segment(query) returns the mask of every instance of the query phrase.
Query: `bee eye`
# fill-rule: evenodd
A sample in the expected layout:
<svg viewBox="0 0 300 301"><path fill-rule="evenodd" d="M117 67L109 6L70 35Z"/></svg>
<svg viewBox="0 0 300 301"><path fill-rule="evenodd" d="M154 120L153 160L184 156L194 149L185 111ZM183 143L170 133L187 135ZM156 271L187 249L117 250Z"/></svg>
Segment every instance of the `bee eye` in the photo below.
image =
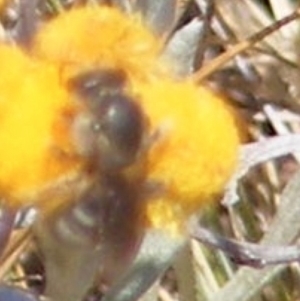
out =
<svg viewBox="0 0 300 301"><path fill-rule="evenodd" d="M68 88L78 96L87 109L87 115L90 120L89 129L84 128L88 122L83 123L75 128L83 134L75 134L79 141L79 146L83 154L90 155L94 158L98 158L99 166L103 169L113 171L128 166L136 159L142 146L145 127L145 120L144 115L132 96L128 95L124 87L125 83L124 74L118 70L112 71L99 71L95 70L79 76L69 81ZM82 138L80 143L80 135Z"/></svg>

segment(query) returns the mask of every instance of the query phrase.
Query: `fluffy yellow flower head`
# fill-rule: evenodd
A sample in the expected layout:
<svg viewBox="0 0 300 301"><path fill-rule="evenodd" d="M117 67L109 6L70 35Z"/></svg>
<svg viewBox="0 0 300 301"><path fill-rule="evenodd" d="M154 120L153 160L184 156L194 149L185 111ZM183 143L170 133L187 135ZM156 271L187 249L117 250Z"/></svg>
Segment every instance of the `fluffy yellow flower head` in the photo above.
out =
<svg viewBox="0 0 300 301"><path fill-rule="evenodd" d="M12 205L33 202L43 188L62 176L73 172L79 167L79 161L74 156L68 128L76 108L69 98L66 92L60 85L55 68L48 65L39 63L27 57L18 49L12 46L0 44L0 57L1 61L0 76L0 182L1 195Z"/></svg>
<svg viewBox="0 0 300 301"><path fill-rule="evenodd" d="M71 10L70 12L64 13L44 26L35 39L35 43L33 49L33 53L40 58L54 62L60 66L62 73L66 76L72 76L87 70L97 68L106 68L126 70L127 74L135 78L143 77L151 75L154 70L158 70L161 66L158 61L158 57L161 46L160 41L153 36L150 31L144 27L139 16L135 15L128 16L116 9L103 6L98 7L92 6L88 6L83 8Z"/></svg>
<svg viewBox="0 0 300 301"><path fill-rule="evenodd" d="M150 119L152 129L159 129L158 137L149 153L149 164L148 179L162 184L166 192L149 203L149 215L154 225L161 227L167 224L170 229L174 229L192 213L196 211L201 205L211 200L224 189L226 183L235 169L239 139L236 122L232 111L220 97L203 87L199 87L190 81L177 82L166 79L141 88L141 102Z"/></svg>
<svg viewBox="0 0 300 301"><path fill-rule="evenodd" d="M10 76L0 80L0 94L3 104L0 103L0 158L3 163L0 167L0 186L6 191L9 185L16 196L25 189L37 190L47 182L76 171L80 172L78 160L73 159L76 153L66 126L60 124L64 119L65 111L72 111L76 115L76 107L64 86L67 80L86 71L105 68L122 70L128 77L128 93L134 95L149 123L149 135L157 133L144 155L146 164L146 182L158 183L162 188L147 204L147 215L151 225L157 227L166 227L172 230L177 229L187 217L215 194L221 192L235 168L239 141L237 126L231 110L220 96L188 80L177 81L159 57L162 42L144 27L138 16L128 16L113 8L103 7L86 7L64 13L43 26L34 40L31 55L44 63L41 69L37 63L31 63L14 49L8 56L16 56L13 61L15 68L2 67L1 74L9 72ZM54 128L64 128L63 135L58 135ZM1 61L5 61L5 54L0 53ZM20 78L19 72L26 75ZM57 69L52 74L52 68Z"/></svg>

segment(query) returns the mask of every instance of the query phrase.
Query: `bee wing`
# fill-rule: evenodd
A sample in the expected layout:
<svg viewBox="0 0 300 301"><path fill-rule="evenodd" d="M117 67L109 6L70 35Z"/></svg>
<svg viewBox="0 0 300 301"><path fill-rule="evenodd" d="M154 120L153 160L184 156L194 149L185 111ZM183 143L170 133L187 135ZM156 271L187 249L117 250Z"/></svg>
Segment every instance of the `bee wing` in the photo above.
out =
<svg viewBox="0 0 300 301"><path fill-rule="evenodd" d="M81 301L91 285L97 273L108 282L112 281L123 271L134 256L138 249L143 233L139 224L142 220L140 214L140 201L132 191L132 187L121 178L115 177L98 180L79 196L73 205L60 212L55 212L50 216L40 218L35 227L38 244L44 256L46 275L46 295L56 301Z"/></svg>

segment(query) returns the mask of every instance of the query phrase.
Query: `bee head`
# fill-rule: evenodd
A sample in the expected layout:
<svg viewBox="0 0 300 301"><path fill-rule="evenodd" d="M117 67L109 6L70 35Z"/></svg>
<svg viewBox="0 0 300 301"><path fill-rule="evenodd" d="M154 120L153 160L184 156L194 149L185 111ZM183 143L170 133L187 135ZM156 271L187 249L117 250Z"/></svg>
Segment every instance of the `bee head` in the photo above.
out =
<svg viewBox="0 0 300 301"><path fill-rule="evenodd" d="M80 75L68 81L68 88L78 96L85 109L83 114L80 114L75 122L74 129L76 145L80 153L86 156L90 156L98 162L101 169L112 171L117 170L128 166L134 162L139 154L142 147L145 128L145 117L139 106L132 95L129 94L126 89L126 76L121 70L93 70Z"/></svg>

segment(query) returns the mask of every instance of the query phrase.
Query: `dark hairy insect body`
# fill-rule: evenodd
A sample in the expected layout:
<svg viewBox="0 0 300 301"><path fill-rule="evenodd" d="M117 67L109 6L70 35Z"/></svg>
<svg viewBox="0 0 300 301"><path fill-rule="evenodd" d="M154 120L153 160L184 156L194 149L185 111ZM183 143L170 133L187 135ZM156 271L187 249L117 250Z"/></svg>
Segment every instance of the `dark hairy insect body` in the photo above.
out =
<svg viewBox="0 0 300 301"><path fill-rule="evenodd" d="M135 100L126 90L126 77L120 70L93 70L70 80L67 86L83 108L82 113L74 122L74 127L73 131L77 147L82 156L86 156L88 162L84 176L84 183L83 188L74 188L73 202L62 209L59 209L53 214L41 218L36 227L37 238L45 257L48 285L54 292L45 292L49 296L64 294L61 283L57 288L57 277L68 279L73 276L75 284L79 278L93 276L97 270L107 282L116 277L132 259L142 239L146 221L143 215L145 203L143 189L143 174L140 170L141 153L144 148L144 140L146 129L146 119ZM79 267L81 259L88 257L90 261ZM72 298L78 298L75 291L71 293ZM67 261L65 256L66 252L71 253ZM60 275L63 270L66 275Z"/></svg>

